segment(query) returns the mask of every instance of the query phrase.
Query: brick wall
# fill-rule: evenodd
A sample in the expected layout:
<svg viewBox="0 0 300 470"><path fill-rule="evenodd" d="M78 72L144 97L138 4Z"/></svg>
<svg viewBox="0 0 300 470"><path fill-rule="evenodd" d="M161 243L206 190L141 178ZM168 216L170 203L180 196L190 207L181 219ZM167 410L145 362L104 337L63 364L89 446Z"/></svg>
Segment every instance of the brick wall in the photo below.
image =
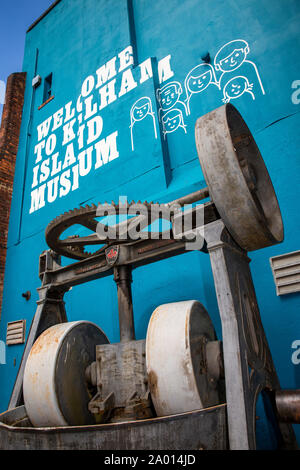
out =
<svg viewBox="0 0 300 470"><path fill-rule="evenodd" d="M16 73L9 76L6 88L6 98L2 116L2 120L0 130L0 319L1 317L1 310L6 256L7 238L10 210L12 194L16 158L18 147L20 129L23 106L26 76L26 73Z"/></svg>

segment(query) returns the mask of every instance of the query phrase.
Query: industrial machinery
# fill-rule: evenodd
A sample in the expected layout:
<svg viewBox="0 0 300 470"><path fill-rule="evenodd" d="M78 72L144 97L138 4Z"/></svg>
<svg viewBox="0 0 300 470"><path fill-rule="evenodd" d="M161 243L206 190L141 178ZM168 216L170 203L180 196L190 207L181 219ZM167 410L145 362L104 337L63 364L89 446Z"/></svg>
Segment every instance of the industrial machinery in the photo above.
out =
<svg viewBox="0 0 300 470"><path fill-rule="evenodd" d="M87 206L67 212L50 223L46 230L46 240L51 250L41 253L39 300L7 412L0 416L0 448L41 449L256 449L255 408L258 395L263 391L270 401L280 448L297 448L291 422L298 419L295 404L299 398L294 396L293 409L288 406L288 396L281 390L261 320L250 270L248 253L283 241L283 226L279 207L272 184L260 153L246 124L238 112L230 103L198 119L196 126L196 144L207 187L163 205L148 203L104 204L105 216L119 215L124 211L135 216L113 225L115 237L107 223L99 222L99 206ZM198 249L210 257L222 327L222 342L217 339L209 314L200 302L193 300L158 306L149 321L146 340L136 341L131 291L132 269L186 252L186 242L200 234L203 242ZM120 343L110 344L104 332L96 325L86 321L68 323L63 298L71 286L112 275L117 285L119 311ZM163 231L151 237L151 233L144 230L153 220L171 218L171 237L165 237ZM62 234L78 223L95 233L87 236L72 235L62 240ZM198 202L210 197L210 201L195 205L190 212L192 224L188 231L183 227L184 205ZM60 255L78 260L66 266L60 265ZM84 250L90 245L97 246L92 254ZM134 239L129 235L138 229L139 236Z"/></svg>

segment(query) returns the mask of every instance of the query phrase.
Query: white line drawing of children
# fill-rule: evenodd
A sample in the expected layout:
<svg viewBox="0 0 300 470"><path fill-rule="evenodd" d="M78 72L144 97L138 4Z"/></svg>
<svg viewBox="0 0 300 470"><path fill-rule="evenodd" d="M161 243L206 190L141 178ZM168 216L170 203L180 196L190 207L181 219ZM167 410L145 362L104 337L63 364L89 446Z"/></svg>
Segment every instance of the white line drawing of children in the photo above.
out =
<svg viewBox="0 0 300 470"><path fill-rule="evenodd" d="M201 63L194 67L187 75L185 80L186 102L188 114L190 114L190 102L192 95L202 92L207 89L209 85L214 85L219 88L214 69L211 64L205 63Z"/></svg>
<svg viewBox="0 0 300 470"><path fill-rule="evenodd" d="M159 119L161 122L162 115L168 111L176 105L177 108L182 108L186 116L187 114L187 109L185 103L182 101L180 101L180 97L182 94L182 87L179 81L173 81L168 83L161 88L156 90L156 94L157 100L160 106L158 114L159 114Z"/></svg>
<svg viewBox="0 0 300 470"><path fill-rule="evenodd" d="M242 39L237 39L229 42L222 46L217 53L214 59L215 70L221 72L221 75L218 81L220 88L224 86L224 81L228 82L227 81L230 76L235 70L240 69L238 73L245 75L254 70L257 79L261 90L262 94L265 94L265 92L257 67L255 63L247 59L250 49L248 42Z"/></svg>
<svg viewBox="0 0 300 470"><path fill-rule="evenodd" d="M249 93L254 101L255 97L252 91L253 87L253 84L250 84L247 78L243 76L237 76L229 80L224 87L223 93L224 97L222 101L226 103L230 102L230 100L238 98L245 93Z"/></svg>
<svg viewBox="0 0 300 470"><path fill-rule="evenodd" d="M144 119L149 115L152 119L154 130L156 140L157 138L157 132L156 128L155 115L153 111L151 99L148 97L142 97L135 102L130 111L130 115L131 123L130 127L131 133L131 141L132 151L134 151L133 128L136 122L142 121Z"/></svg>
<svg viewBox="0 0 300 470"><path fill-rule="evenodd" d="M179 127L183 128L185 134L187 133L185 124L184 123L183 115L181 110L176 108L173 108L170 110L162 116L162 120L163 128L164 139L166 138L166 134L169 133L175 132Z"/></svg>

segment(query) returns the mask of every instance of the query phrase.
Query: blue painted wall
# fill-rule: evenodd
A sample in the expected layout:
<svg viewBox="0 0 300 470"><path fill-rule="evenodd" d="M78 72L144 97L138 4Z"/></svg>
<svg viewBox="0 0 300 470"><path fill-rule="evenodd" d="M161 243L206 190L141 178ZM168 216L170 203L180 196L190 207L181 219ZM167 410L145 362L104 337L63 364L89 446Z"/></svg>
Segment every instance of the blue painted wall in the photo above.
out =
<svg viewBox="0 0 300 470"><path fill-rule="evenodd" d="M95 0L63 0L27 34L23 70L27 72L27 83L11 213L0 337L4 341L7 322L25 318L27 322L27 334L36 309L39 254L47 248L44 237L45 227L54 217L81 204L116 199L122 194L131 199L168 201L206 185L198 162L194 139L194 126L197 118L229 100L242 114L256 139L272 179L281 207L285 228L285 239L282 244L250 254L252 271L262 318L282 387L287 388L300 388L300 364L292 364L292 342L300 339L300 294L277 297L269 262L269 257L299 249L300 212L299 205L300 161L299 104L292 102L292 83L299 78L299 37L300 5L297 0L217 0L213 2L192 0L166 2L145 0L133 0L130 8L125 0L110 2ZM132 44L135 62L114 77L116 95L122 88L123 72L133 71L130 76L137 85L101 110L103 128L100 136L92 145L116 132L118 157L96 169L94 151L91 172L79 178L79 187L51 203L46 200L44 206L30 213L32 191L41 185L32 188L37 155L34 151L38 141L37 127L71 101L74 107L85 80L92 76L97 81L96 71L114 57L119 67L118 54ZM212 317L219 337L221 330L209 258L201 253L191 252L182 256L139 269L133 273L133 295L137 339L144 338L151 313L161 303L196 298L204 304ZM72 289L65 297L69 320L85 319L99 323L112 343L119 340L116 287L112 279L108 278ZM7 365L0 365L0 412L6 409L23 351L22 345L7 348ZM166 135L159 119L163 114L159 110L161 101L156 100L156 89L175 82L176 90L181 89L171 110L179 110L168 115L177 118L174 132L165 124ZM242 49L247 46L247 56L235 73L224 73L220 89L214 84L222 73L214 67L214 58L227 58L231 48ZM63 125L53 132L57 140L55 149L50 156L43 154L43 161L58 152L58 161L64 161L67 145L62 145L63 131ZM44 79L53 74L53 100L41 109ZM145 119L133 121L130 113L138 99L147 97ZM141 63L152 57L153 76L140 83ZM195 93L199 71L205 72L208 86L199 93ZM157 64L169 55L170 70L165 69L160 85ZM78 149L78 136L73 140L75 156L88 148L86 128L83 147ZM36 72L43 78L43 84L34 92L30 83ZM211 66L203 66L202 57L210 52ZM99 89L94 89L89 96L99 104ZM29 289L32 293L32 299L27 303L21 294ZM78 117L80 113L76 111L75 134L79 130ZM236 75L243 77L236 82L226 85ZM188 96L190 111L188 115L185 100ZM71 174L78 161L68 168ZM134 135L131 141L130 124ZM82 124L86 123L83 112Z"/></svg>

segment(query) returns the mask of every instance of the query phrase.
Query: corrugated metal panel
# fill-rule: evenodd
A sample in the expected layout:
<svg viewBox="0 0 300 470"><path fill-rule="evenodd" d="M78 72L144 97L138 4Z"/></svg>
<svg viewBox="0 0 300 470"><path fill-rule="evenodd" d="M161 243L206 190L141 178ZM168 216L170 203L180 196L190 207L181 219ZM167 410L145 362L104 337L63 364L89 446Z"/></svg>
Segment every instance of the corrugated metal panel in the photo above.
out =
<svg viewBox="0 0 300 470"><path fill-rule="evenodd" d="M275 282L277 295L282 295L296 292L300 292L300 251L297 251L289 253L270 258L271 265Z"/></svg>
<svg viewBox="0 0 300 470"><path fill-rule="evenodd" d="M8 345L23 344L25 341L26 323L26 320L21 320L17 321L7 323L7 327L6 344Z"/></svg>

